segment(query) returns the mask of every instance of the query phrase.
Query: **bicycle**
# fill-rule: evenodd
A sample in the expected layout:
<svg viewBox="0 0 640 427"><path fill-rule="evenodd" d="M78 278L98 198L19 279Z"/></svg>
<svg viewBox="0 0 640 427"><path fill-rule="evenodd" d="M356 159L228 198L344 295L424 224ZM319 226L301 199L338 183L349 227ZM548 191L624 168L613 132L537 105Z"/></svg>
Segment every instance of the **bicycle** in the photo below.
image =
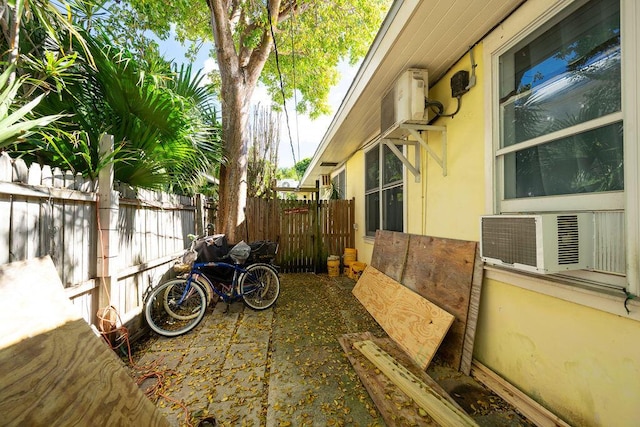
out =
<svg viewBox="0 0 640 427"><path fill-rule="evenodd" d="M193 236L190 249L183 255L181 263L177 265L177 270L187 273L181 277L162 283L151 291L144 304L144 316L151 329L160 335L172 337L184 334L195 328L203 318L209 304L216 296L228 304L241 299L249 307L256 310L264 310L272 306L277 300L280 290L280 281L276 267L270 263L258 262L245 265L251 251L250 246L243 242L238 243L227 253L233 264L225 261L227 257L220 261L196 262L198 254L194 249L196 242L201 241ZM211 271L222 274L215 275Z"/></svg>

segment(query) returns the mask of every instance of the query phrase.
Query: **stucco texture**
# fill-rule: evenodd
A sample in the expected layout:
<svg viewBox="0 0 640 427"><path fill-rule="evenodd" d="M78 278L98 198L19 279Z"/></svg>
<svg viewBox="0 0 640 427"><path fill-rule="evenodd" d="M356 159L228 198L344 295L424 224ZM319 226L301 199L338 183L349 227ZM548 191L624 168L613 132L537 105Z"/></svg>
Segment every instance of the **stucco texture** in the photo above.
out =
<svg viewBox="0 0 640 427"><path fill-rule="evenodd" d="M572 425L589 426L637 426L640 419L640 409L637 399L640 394L640 342L636 339L640 334L640 323L617 316L495 281L484 281L475 348L475 357Z"/></svg>

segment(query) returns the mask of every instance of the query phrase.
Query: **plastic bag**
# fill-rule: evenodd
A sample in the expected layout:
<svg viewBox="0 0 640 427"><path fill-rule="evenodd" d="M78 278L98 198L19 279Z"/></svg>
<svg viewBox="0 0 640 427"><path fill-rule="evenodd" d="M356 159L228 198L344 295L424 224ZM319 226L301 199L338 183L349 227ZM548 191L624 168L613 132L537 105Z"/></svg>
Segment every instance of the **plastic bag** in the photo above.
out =
<svg viewBox="0 0 640 427"><path fill-rule="evenodd" d="M251 251L251 247L245 242L241 241L234 246L229 252L229 254L235 263L241 264L245 262L249 257Z"/></svg>

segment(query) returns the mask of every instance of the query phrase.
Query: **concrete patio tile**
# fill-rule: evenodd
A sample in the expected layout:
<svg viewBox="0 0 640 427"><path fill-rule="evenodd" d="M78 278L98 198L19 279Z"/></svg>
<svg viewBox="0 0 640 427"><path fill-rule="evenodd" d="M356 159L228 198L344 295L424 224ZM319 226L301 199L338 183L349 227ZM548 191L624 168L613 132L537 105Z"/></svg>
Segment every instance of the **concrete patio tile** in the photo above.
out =
<svg viewBox="0 0 640 427"><path fill-rule="evenodd" d="M263 311L255 311L238 302L231 304L219 303L208 311L198 327L185 335L169 339L152 335L139 351L138 364L160 360L156 366L164 379L160 393L151 397L173 426L194 426L206 415L215 415L219 426L293 427L298 426L384 426L382 418L336 339L346 333L369 331L378 337L385 334L351 293L354 282L347 278L308 274L287 274L282 277L283 284L280 298L274 307ZM503 403L492 413L475 411L472 415L481 426L529 426L525 420ZM467 377L461 379L445 368L440 370L432 368L431 372L455 395L460 385L473 380ZM191 419L187 424L181 404L188 408ZM154 385L152 378L146 381L146 386ZM468 407L474 411L471 400Z"/></svg>
<svg viewBox="0 0 640 427"><path fill-rule="evenodd" d="M258 366L263 366L267 364L269 341L259 341L248 343L231 344L229 348L224 366L224 370L235 368L251 367Z"/></svg>
<svg viewBox="0 0 640 427"><path fill-rule="evenodd" d="M259 397L266 393L265 384L265 375L266 371L265 366L259 367L235 368L229 370L225 370L216 382L216 392L217 400L221 401L232 400L240 398Z"/></svg>
<svg viewBox="0 0 640 427"><path fill-rule="evenodd" d="M218 426L236 426L257 427L265 425L265 418L263 404L263 399L258 396L253 398L240 398L232 400L220 401L212 402L208 408L208 413L216 417Z"/></svg>

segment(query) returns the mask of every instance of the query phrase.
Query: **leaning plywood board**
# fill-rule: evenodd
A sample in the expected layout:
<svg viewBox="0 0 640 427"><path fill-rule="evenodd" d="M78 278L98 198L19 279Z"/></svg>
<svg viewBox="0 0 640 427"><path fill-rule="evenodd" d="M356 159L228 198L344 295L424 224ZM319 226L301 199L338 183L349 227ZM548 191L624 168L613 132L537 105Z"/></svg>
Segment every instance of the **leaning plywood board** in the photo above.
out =
<svg viewBox="0 0 640 427"><path fill-rule="evenodd" d="M406 265L401 283L407 287L455 316L453 324L438 351L438 355L448 364L456 369L460 369L470 299L475 260L476 242L425 236L410 235L409 248Z"/></svg>
<svg viewBox="0 0 640 427"><path fill-rule="evenodd" d="M440 425L444 427L477 427L476 423L466 413L450 403L447 399L435 391L387 353L370 340L353 343L355 347L373 364L389 378L397 386L410 397Z"/></svg>
<svg viewBox="0 0 640 427"><path fill-rule="evenodd" d="M148 400L129 376L121 361L102 339L95 335L89 326L77 313L65 293L52 261L48 257L0 266L0 373L0 412L3 416L3 425L21 426L112 425L132 426L136 425L163 426L169 425L152 402Z"/></svg>
<svg viewBox="0 0 640 427"><path fill-rule="evenodd" d="M410 235L404 233L381 230L377 230L375 240L371 261L372 266L398 282L401 282L406 262Z"/></svg>
<svg viewBox="0 0 640 427"><path fill-rule="evenodd" d="M453 316L369 265L362 274L352 292L361 303L394 341L415 360L420 367L426 369L455 318Z"/></svg>
<svg viewBox="0 0 640 427"><path fill-rule="evenodd" d="M63 290L62 284L50 258L43 258L24 262L19 262L7 264L0 266L0 348L4 348L16 343L25 338L54 329L69 321L80 319L80 315L70 302Z"/></svg>

